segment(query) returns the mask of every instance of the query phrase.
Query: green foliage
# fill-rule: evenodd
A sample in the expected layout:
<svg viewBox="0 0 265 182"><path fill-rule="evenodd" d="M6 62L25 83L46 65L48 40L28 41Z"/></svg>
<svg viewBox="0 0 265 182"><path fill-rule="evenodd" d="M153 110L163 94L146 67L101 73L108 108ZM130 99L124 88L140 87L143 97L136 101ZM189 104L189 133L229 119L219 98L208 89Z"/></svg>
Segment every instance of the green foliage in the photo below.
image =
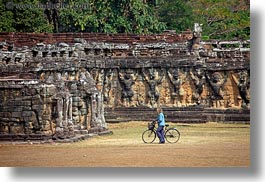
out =
<svg viewBox="0 0 265 182"><path fill-rule="evenodd" d="M19 0L0 0L0 31L13 32L11 31L22 32L91 32L114 33L132 33L141 34L160 33L166 29L176 30L178 33L188 29L192 29L195 22L203 24L203 39L250 39L250 13L249 0L184 0L126 0L35 0L25 0L22 2ZM62 3L67 6L56 9L44 9L37 6L40 3L44 4L49 3ZM6 7L7 2L12 2L18 5L10 9ZM36 6L20 8L17 6L29 4Z"/></svg>
<svg viewBox="0 0 265 182"><path fill-rule="evenodd" d="M192 25L195 23L193 19L192 7L189 6L185 1L181 0L162 0L164 1L160 1L157 7L157 9L160 21L164 22L166 24L167 28L167 29L176 30L178 33L185 30L189 29L194 26Z"/></svg>
<svg viewBox="0 0 265 182"><path fill-rule="evenodd" d="M144 4L142 0L104 0L100 1L92 0L82 0L74 1L70 0L66 2L73 5L77 3L83 4L85 3L90 5L85 9L76 9L68 7L60 11L60 18L59 22L61 26L63 31L75 31L94 32L117 33L156 33L160 32L165 28L164 24L159 22L157 18L153 13L148 5Z"/></svg>
<svg viewBox="0 0 265 182"><path fill-rule="evenodd" d="M22 2L21 2L18 0L13 2L18 5L18 7L14 7L13 11L15 22L15 27L18 32L52 32L52 26L48 24L48 22L45 18L44 16L43 9L37 7L39 1L35 0L25 0ZM22 5L32 5L32 6L21 8L19 8L20 3Z"/></svg>
<svg viewBox="0 0 265 182"><path fill-rule="evenodd" d="M0 0L0 32L11 32L16 31L14 27L13 28L14 22L15 22L13 18L13 14L12 11L10 11L6 10L6 6L5 6L8 1L2 0Z"/></svg>
<svg viewBox="0 0 265 182"><path fill-rule="evenodd" d="M13 32L11 31L22 32L51 32L52 30L52 26L50 26L44 16L43 12L44 11L36 6L40 2L36 0L26 0L22 2L18 0L9 1L7 0L1 0L0 9L1 10L0 15L0 31ZM9 4L12 2L14 4Z"/></svg>
<svg viewBox="0 0 265 182"><path fill-rule="evenodd" d="M223 0L192 0L189 2L193 8L193 12L195 15L195 21L199 22L203 24L203 34L208 36L212 39L236 39L234 38L241 39L250 39L250 13L249 0L229 0L231 1Z"/></svg>

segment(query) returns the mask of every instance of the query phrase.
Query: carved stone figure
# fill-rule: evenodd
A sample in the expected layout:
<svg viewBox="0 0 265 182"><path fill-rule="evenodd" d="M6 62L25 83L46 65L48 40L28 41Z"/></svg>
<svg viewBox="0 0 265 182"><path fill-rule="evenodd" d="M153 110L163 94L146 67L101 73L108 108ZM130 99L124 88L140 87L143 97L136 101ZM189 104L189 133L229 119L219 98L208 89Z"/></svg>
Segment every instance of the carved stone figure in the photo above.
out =
<svg viewBox="0 0 265 182"><path fill-rule="evenodd" d="M237 98L240 100L242 100L241 108L242 107L249 107L250 101L250 80L247 71L242 71L238 73L238 78L234 75L236 74L232 74L233 81L235 82L239 90L239 94L241 96Z"/></svg>
<svg viewBox="0 0 265 182"><path fill-rule="evenodd" d="M103 88L103 94L104 100L107 104L108 103L110 102L110 93L112 86L112 82L113 74L112 69L111 69L107 71L105 76Z"/></svg>
<svg viewBox="0 0 265 182"><path fill-rule="evenodd" d="M48 72L45 74L46 81L45 79L46 84L47 83L53 83L54 81L54 75L52 71Z"/></svg>
<svg viewBox="0 0 265 182"><path fill-rule="evenodd" d="M72 129L73 123L72 122L72 116L69 114L72 114L72 107L69 107L72 103L71 95L67 87L64 82L60 82L62 83L58 84L58 89L57 93L53 96L52 95L52 99L56 99L57 101L56 105L57 107L56 129L55 130L56 137L60 138L64 138L71 135L74 135L73 130L70 132L69 127Z"/></svg>
<svg viewBox="0 0 265 182"><path fill-rule="evenodd" d="M194 23L194 26L193 35L195 39L194 40L194 44L199 44L201 40L202 26L202 24L196 23Z"/></svg>
<svg viewBox="0 0 265 182"><path fill-rule="evenodd" d="M205 84L205 77L204 72L200 69L196 69L195 71L195 75L190 69L190 75L192 79L193 83L195 87L195 90L193 90L193 97L195 100L197 105L203 104L202 103L202 98L201 94L202 95Z"/></svg>
<svg viewBox="0 0 265 182"><path fill-rule="evenodd" d="M207 72L206 75L213 92L211 98L213 103L213 107L224 107L224 101L223 103L224 95L223 90L222 90L224 85L227 80L227 74L224 75L226 76L222 76L222 74L218 72L214 72L211 76Z"/></svg>
<svg viewBox="0 0 265 182"><path fill-rule="evenodd" d="M173 85L173 90L172 94L173 104L177 106L184 105L185 103L185 91L183 87L184 82L185 84L186 79L183 73L182 75L179 69L171 69L167 71L170 80Z"/></svg>
<svg viewBox="0 0 265 182"><path fill-rule="evenodd" d="M90 73L85 69L84 68L80 70L79 73L79 80L84 89L88 91L85 92L89 92L88 93L92 91L92 90L94 91L98 90L94 88L96 88L96 82L92 77Z"/></svg>
<svg viewBox="0 0 265 182"><path fill-rule="evenodd" d="M62 79L62 76L60 72L55 72L54 75L54 81L62 81L63 77Z"/></svg>
<svg viewBox="0 0 265 182"><path fill-rule="evenodd" d="M91 124L90 124L92 128L106 128L106 124L104 116L104 112L103 101L102 94L98 92L91 95L92 105L92 115Z"/></svg>
<svg viewBox="0 0 265 182"><path fill-rule="evenodd" d="M70 34L14 34L0 33L0 138L6 136L1 136L1 131L6 134L18 131L23 134L23 127L27 134L36 134L66 138L73 135L73 126L77 133L93 132L93 128L105 127L103 102L107 109L106 116L110 122L114 120L121 121L125 115L127 120L135 119L134 114L130 115L130 111L145 113L138 118L142 120L150 116L146 111L152 111L149 107L164 106L166 112L170 111L171 119L181 111L191 111L211 113L212 109L229 108L229 111L217 113L227 116L221 118L236 118L233 111L231 117L226 114L235 109L240 115L244 112L246 117L250 104L249 64L250 58L250 40L243 41L215 40L201 41L202 31L200 24L195 24L193 32L185 31L178 35L171 32L164 33L160 35L148 35L110 34L88 34L84 33ZM185 122L189 119L184 112L181 117L173 118L179 122L183 118ZM216 117L212 113L206 120ZM201 107L187 107L196 104ZM204 121L206 118L204 114L200 121ZM227 75L231 76L226 83ZM122 107L136 107L134 109Z"/></svg>
<svg viewBox="0 0 265 182"><path fill-rule="evenodd" d="M77 72L73 71L69 73L68 78L69 81L73 81L76 80L76 73Z"/></svg>
<svg viewBox="0 0 265 182"><path fill-rule="evenodd" d="M119 73L119 78L122 85L122 101L125 106L130 106L128 105L132 102L132 98L134 95L134 91L132 90L132 86L133 86L137 78L133 70L120 70Z"/></svg>
<svg viewBox="0 0 265 182"><path fill-rule="evenodd" d="M142 70L142 71L144 78L147 82L149 86L148 97L150 99L150 103L152 107L154 107L158 100L160 95L157 86L158 88L158 85L162 83L162 80L164 76L164 71L161 72L161 76L157 78L155 74L155 72L153 68L151 69L149 69L149 76L146 74L144 70Z"/></svg>
<svg viewBox="0 0 265 182"><path fill-rule="evenodd" d="M98 91L102 92L104 79L104 69L99 69L95 68L91 70L91 72L92 76L96 83L96 88L97 86Z"/></svg>

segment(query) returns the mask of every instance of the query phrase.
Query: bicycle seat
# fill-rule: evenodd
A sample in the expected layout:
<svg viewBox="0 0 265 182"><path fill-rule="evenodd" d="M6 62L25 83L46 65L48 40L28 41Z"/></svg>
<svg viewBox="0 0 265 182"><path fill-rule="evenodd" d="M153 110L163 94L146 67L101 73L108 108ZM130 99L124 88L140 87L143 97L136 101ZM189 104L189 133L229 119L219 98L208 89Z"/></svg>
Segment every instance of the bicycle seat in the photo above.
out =
<svg viewBox="0 0 265 182"><path fill-rule="evenodd" d="M170 126L168 125L170 124L165 124L166 127Z"/></svg>

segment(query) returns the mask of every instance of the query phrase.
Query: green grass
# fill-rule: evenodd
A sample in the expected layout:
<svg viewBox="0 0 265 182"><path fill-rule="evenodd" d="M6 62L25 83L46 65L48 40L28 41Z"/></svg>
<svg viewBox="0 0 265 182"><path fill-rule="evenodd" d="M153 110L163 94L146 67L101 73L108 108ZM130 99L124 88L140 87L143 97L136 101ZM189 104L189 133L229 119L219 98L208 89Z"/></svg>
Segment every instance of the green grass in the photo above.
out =
<svg viewBox="0 0 265 182"><path fill-rule="evenodd" d="M221 140L225 142L239 141L244 140L250 140L250 124L227 124L210 122L205 124L186 124L168 123L171 127L175 127L179 130L181 135L179 143L186 144L197 144L207 142L217 142ZM99 146L118 145L122 146L127 145L140 145L144 144L142 140L142 134L147 128L147 122L128 122L124 123L110 124L108 126L113 133L112 135L100 136L94 137L88 140L74 144L74 145L95 146L95 147Z"/></svg>

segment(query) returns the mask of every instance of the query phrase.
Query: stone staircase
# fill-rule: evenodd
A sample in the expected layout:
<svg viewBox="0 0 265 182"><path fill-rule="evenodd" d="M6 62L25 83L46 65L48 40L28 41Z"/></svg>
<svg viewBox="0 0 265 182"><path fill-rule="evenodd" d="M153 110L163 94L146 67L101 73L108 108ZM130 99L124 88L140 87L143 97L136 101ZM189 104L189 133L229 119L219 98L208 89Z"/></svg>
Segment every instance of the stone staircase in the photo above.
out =
<svg viewBox="0 0 265 182"><path fill-rule="evenodd" d="M170 122L181 123L196 123L217 122L240 123L250 123L250 109L210 109L201 107L193 106L190 107L185 107L181 108L179 107L163 108L164 113L166 118L166 121ZM133 121L151 121L155 119L157 115L156 110L151 108L145 107L130 107L128 108L122 107L120 108L114 108L116 109L109 108L105 108L105 118L108 123L113 123Z"/></svg>

